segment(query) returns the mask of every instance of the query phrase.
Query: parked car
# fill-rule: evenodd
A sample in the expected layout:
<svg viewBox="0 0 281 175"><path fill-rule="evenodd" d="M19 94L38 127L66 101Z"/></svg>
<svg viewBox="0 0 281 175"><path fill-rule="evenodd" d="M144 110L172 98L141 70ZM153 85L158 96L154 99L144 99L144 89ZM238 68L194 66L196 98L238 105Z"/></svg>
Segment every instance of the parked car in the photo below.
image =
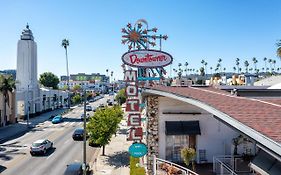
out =
<svg viewBox="0 0 281 175"><path fill-rule="evenodd" d="M73 140L83 140L84 134L84 129L82 128L79 128L75 129L75 130L72 136ZM85 136L88 137L88 135Z"/></svg>
<svg viewBox="0 0 281 175"><path fill-rule="evenodd" d="M99 103L99 108L104 108L105 106L102 102L100 105Z"/></svg>
<svg viewBox="0 0 281 175"><path fill-rule="evenodd" d="M63 175L82 175L83 173L82 167L82 163L78 162L73 162L75 163L68 164L66 168L66 170L65 170ZM91 173L89 165L87 163L86 168L86 174L89 175Z"/></svg>
<svg viewBox="0 0 281 175"><path fill-rule="evenodd" d="M86 119L87 121L90 117L90 114L88 113L86 113ZM84 113L83 113L80 118L81 118L82 122L84 119Z"/></svg>
<svg viewBox="0 0 281 175"><path fill-rule="evenodd" d="M89 105L86 106L86 111L92 111L92 107Z"/></svg>
<svg viewBox="0 0 281 175"><path fill-rule="evenodd" d="M110 99L107 103L108 106L112 106L113 105L113 101L111 100Z"/></svg>
<svg viewBox="0 0 281 175"><path fill-rule="evenodd" d="M60 115L55 116L52 120L52 123L55 124L62 122L63 122L63 117Z"/></svg>
<svg viewBox="0 0 281 175"><path fill-rule="evenodd" d="M43 140L38 140L32 143L32 144L30 148L30 153L31 155L35 155L36 153L40 153L45 155L48 149L51 149L53 146L53 142L52 142L47 139L41 139Z"/></svg>

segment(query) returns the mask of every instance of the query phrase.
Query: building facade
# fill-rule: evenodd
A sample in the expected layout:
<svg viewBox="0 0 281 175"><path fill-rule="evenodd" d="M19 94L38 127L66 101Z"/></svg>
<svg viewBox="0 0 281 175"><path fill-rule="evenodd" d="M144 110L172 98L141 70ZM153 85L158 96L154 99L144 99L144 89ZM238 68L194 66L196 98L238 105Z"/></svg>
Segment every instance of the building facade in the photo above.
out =
<svg viewBox="0 0 281 175"><path fill-rule="evenodd" d="M39 85L37 75L37 45L34 39L33 34L28 25L24 29L18 42L17 49L17 63L16 86L16 101L17 117L24 118L29 114L34 115L39 114L44 111L49 110L55 109L59 106L64 106L67 102L68 95L67 92L44 88L40 88Z"/></svg>
<svg viewBox="0 0 281 175"><path fill-rule="evenodd" d="M273 172L277 172L281 173L281 144L280 123L281 101L280 96L271 97L265 91L262 97L260 89L257 97L257 90L247 93L248 96L241 97L236 95L246 94L244 89L242 93L234 93L210 87L173 87L158 86L145 89L142 94L146 102L147 120L147 140L148 152L147 156L148 174L152 173L155 162L155 157L177 163L182 163L183 161L180 154L180 150L185 147L193 148L197 151L195 160L198 164L213 163L215 172L233 173L274 174ZM262 163L267 161L269 163Z"/></svg>

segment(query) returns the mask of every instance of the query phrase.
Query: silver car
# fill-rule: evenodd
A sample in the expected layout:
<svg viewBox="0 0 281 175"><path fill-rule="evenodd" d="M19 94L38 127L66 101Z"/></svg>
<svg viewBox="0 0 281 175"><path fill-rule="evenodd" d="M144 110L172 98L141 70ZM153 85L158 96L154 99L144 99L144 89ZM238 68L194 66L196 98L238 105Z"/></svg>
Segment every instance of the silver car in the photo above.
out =
<svg viewBox="0 0 281 175"><path fill-rule="evenodd" d="M53 146L53 142L52 142L47 139L41 139L43 140L38 140L32 143L31 148L30 146L30 151L31 155L35 155L36 153L40 153L45 155L48 149L51 149Z"/></svg>

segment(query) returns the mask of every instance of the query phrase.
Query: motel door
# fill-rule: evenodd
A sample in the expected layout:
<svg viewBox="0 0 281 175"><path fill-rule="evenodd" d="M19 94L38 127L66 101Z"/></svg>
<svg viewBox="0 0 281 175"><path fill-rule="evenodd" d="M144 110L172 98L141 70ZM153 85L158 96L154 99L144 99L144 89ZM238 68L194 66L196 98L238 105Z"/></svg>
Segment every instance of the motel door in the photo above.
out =
<svg viewBox="0 0 281 175"><path fill-rule="evenodd" d="M167 121L165 122L166 132L165 130L166 138L166 159L173 162L183 162L182 158L181 157L181 149L186 147L193 148L196 150L196 135L200 134L201 133L199 125L199 121Z"/></svg>

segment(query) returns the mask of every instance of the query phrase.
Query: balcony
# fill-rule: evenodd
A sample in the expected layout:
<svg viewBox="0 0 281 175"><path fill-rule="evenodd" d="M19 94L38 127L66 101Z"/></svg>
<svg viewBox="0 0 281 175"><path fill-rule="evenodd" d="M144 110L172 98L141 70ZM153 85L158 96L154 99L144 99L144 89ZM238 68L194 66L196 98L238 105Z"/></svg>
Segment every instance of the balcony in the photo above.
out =
<svg viewBox="0 0 281 175"><path fill-rule="evenodd" d="M251 158L247 157L228 155L225 155L221 156L217 156L213 158L213 170L214 174L219 175L252 175L252 172L249 166L250 160L250 159Z"/></svg>

